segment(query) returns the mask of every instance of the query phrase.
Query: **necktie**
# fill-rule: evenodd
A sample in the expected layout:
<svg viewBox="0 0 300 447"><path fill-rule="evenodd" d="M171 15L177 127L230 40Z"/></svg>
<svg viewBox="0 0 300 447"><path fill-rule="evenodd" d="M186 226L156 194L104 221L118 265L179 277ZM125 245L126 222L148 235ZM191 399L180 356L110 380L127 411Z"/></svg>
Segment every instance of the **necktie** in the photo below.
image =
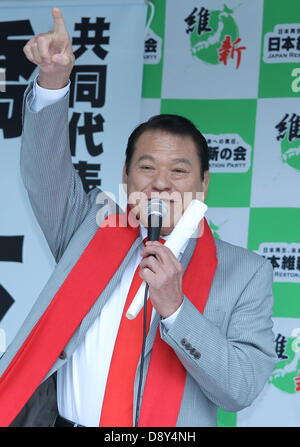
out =
<svg viewBox="0 0 300 447"><path fill-rule="evenodd" d="M133 405L134 383L138 362L141 354L143 338L143 311L141 311L135 319L131 320L126 318L126 313L142 282L140 275L140 267L138 266L135 272L127 297L123 311L112 357L105 391L100 420L100 427L129 427L133 426ZM146 329L148 334L151 319L152 307L150 299L147 299L147 322ZM165 243L161 238L160 242ZM144 241L146 244L147 238Z"/></svg>

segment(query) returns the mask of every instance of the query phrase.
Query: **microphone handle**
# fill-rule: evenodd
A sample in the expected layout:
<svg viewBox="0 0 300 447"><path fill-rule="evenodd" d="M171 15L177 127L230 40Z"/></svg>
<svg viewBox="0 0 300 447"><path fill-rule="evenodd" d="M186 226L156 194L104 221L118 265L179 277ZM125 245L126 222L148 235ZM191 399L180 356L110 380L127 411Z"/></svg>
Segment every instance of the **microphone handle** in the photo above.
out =
<svg viewBox="0 0 300 447"><path fill-rule="evenodd" d="M148 220L148 240L151 241L159 241L161 228L162 224L162 218L161 216L153 215L149 215Z"/></svg>
<svg viewBox="0 0 300 447"><path fill-rule="evenodd" d="M160 228L158 227L154 227L152 228L148 228L148 240L151 241L159 241L160 237Z"/></svg>

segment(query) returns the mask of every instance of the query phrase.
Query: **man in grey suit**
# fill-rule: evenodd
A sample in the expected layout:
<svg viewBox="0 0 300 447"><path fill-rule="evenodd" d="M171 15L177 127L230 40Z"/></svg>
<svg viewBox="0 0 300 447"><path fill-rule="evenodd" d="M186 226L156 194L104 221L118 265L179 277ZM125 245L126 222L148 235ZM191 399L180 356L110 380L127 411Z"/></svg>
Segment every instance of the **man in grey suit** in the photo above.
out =
<svg viewBox="0 0 300 447"><path fill-rule="evenodd" d="M198 240L194 238L187 241L179 261L170 250L158 242L149 243L143 248L142 239L147 225L139 211L134 211L141 224L140 233L98 298L85 313L59 356L48 368L39 385L22 404L14 403L17 414L8 423L12 426L99 426L102 405L108 397L105 393L116 339L125 301L136 267L141 266L141 276L149 285L149 293L153 308L152 319L146 341L142 388L142 398L156 336L173 353L184 372L183 386L174 426L217 426L217 407L230 411L237 411L250 405L263 388L276 362L272 329L272 268L269 262L254 253L218 240L213 241L217 262L210 283L204 310L200 311L183 292L184 273L191 264ZM68 83L74 60L71 44L60 10L53 8L54 30L31 39L23 50L29 59L40 67L38 82L30 85L25 95L21 165L21 174L34 211L57 263L56 268L19 332L0 361L0 374L4 379L32 330L47 312L53 299L96 234L106 215L115 211L115 204L106 196L99 201L99 190L95 189L86 194L72 164L68 139ZM182 198L187 191L193 198L201 192L205 198L209 182L207 146L200 133L183 118L161 116L140 126L130 139L123 174L129 193L143 192L148 199L154 194L164 198L175 192ZM141 361L135 371L132 401L132 425L135 419ZM48 99L39 105L39 89L61 91L59 100ZM177 215L161 231L167 239L179 219ZM199 269L195 274L204 282L203 272ZM167 371L172 382L173 369ZM174 128L182 124L184 131ZM65 321L74 310L70 309ZM175 205L169 201L170 210Z"/></svg>

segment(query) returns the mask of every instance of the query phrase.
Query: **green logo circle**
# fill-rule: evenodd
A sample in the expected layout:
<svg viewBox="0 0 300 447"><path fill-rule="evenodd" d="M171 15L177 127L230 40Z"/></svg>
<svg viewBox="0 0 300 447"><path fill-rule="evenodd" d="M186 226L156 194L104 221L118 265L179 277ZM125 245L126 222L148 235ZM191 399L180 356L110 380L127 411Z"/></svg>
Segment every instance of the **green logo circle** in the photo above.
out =
<svg viewBox="0 0 300 447"><path fill-rule="evenodd" d="M210 11L209 21L208 26L211 30L199 35L196 27L190 35L191 51L193 55L205 62L211 64L219 64L219 55L218 51L226 36L231 36L231 41L235 41L239 35L239 31L236 23L232 16L233 10L229 9L225 4L223 11L220 10Z"/></svg>
<svg viewBox="0 0 300 447"><path fill-rule="evenodd" d="M294 139L290 142L288 138L288 134L287 132L284 138L281 142L281 155L283 163L286 163L291 167L299 171L300 171L300 139Z"/></svg>
<svg viewBox="0 0 300 447"><path fill-rule="evenodd" d="M284 358L277 363L269 379L269 383L273 384L277 388L280 390L290 394L296 394L296 384L295 379L297 378L300 367L300 350L293 350L293 343L296 338L286 338L286 346L284 352Z"/></svg>

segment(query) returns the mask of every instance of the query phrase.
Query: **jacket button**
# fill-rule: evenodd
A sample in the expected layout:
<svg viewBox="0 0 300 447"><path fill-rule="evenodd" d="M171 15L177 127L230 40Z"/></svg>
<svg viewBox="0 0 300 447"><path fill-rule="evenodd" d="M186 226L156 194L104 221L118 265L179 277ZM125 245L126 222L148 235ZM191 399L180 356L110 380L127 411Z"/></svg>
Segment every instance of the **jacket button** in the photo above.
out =
<svg viewBox="0 0 300 447"><path fill-rule="evenodd" d="M186 345L187 341L184 337L181 341L181 343L184 347Z"/></svg>
<svg viewBox="0 0 300 447"><path fill-rule="evenodd" d="M188 351L189 350L192 348L192 345L189 343L186 343L185 347Z"/></svg>
<svg viewBox="0 0 300 447"><path fill-rule="evenodd" d="M60 355L59 354L59 359L64 360L65 360L67 356L65 351L62 351Z"/></svg>
<svg viewBox="0 0 300 447"><path fill-rule="evenodd" d="M199 359L201 356L201 354L197 351L193 354L195 359Z"/></svg>
<svg viewBox="0 0 300 447"><path fill-rule="evenodd" d="M194 356L197 351L195 348L192 348L190 351L190 353Z"/></svg>

